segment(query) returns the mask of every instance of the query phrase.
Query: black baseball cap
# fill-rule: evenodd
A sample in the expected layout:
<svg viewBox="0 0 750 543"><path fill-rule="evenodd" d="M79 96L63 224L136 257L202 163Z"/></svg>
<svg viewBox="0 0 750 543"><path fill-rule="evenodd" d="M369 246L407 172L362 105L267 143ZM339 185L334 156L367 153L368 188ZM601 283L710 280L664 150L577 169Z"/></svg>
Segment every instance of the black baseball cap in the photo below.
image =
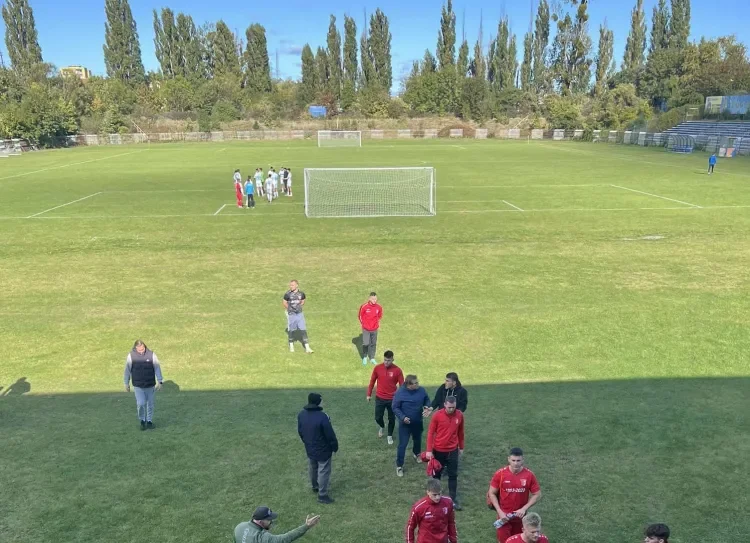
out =
<svg viewBox="0 0 750 543"><path fill-rule="evenodd" d="M259 506L255 511L252 517L252 520L275 520L278 516L278 514L274 512L269 508L265 506Z"/></svg>

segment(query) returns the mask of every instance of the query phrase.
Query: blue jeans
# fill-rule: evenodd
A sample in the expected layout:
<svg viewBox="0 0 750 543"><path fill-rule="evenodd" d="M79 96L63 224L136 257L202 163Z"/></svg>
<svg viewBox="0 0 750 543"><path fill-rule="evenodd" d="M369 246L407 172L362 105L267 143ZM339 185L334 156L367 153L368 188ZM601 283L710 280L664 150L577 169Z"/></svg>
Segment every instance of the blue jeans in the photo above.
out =
<svg viewBox="0 0 750 543"><path fill-rule="evenodd" d="M417 455L421 454L421 442L423 430L423 423L420 419L419 421L413 421L408 425L399 420L397 459L396 463L398 467L403 467L407 447L410 437L413 442L413 453Z"/></svg>

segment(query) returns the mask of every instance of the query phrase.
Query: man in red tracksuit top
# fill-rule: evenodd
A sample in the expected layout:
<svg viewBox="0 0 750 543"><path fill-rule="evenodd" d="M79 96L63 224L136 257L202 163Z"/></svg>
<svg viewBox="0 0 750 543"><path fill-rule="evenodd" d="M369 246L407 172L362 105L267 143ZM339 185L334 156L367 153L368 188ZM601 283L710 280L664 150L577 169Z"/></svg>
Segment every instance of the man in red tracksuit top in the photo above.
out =
<svg viewBox="0 0 750 543"><path fill-rule="evenodd" d="M436 412L433 416L428 429L426 453L429 460L432 456L442 464L442 470L434 476L440 480L443 471L447 471L448 477L449 494L454 504L454 508L460 511L461 507L456 498L457 492L458 457L463 453L464 445L464 421L463 414L456 409L456 396L450 396L445 399L444 408Z"/></svg>
<svg viewBox="0 0 750 543"><path fill-rule="evenodd" d="M383 363L376 365L373 370L367 391L366 399L370 402L373 389L377 381L375 413L375 420L379 427L378 433L378 437L382 438L384 434L384 414L387 409L388 415L388 428L387 441L388 445L393 445L393 434L396 419L392 407L392 403L393 397L398 387L404 383L404 376L402 370L394 364L394 354L390 349L384 352L384 358Z"/></svg>
<svg viewBox="0 0 750 543"><path fill-rule="evenodd" d="M359 310L359 318L362 328L362 345L363 343L362 361L363 365L367 365L368 356L373 365L375 363L377 336L379 327L379 323L383 316L383 307L377 303L377 296L375 292L371 292L367 302L362 305Z"/></svg>
<svg viewBox="0 0 750 543"><path fill-rule="evenodd" d="M457 543L457 534L453 503L451 499L441 495L442 488L439 480L431 478L427 480L426 490L428 495L416 502L412 508L406 528L406 543ZM415 529L418 533L415 540Z"/></svg>

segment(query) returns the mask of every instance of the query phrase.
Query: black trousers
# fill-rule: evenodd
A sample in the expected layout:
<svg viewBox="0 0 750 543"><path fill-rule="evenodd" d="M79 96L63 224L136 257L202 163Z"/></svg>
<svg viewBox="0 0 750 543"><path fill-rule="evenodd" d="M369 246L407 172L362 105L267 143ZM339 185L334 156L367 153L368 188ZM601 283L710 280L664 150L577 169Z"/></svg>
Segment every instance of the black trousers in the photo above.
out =
<svg viewBox="0 0 750 543"><path fill-rule="evenodd" d="M708 171L709 173L713 173L714 169L714 165L713 164L709 164Z"/></svg>
<svg viewBox="0 0 750 543"><path fill-rule="evenodd" d="M448 477L449 493L452 500L456 502L457 490L457 484L458 468L459 454L458 449L454 449L453 451L445 452L433 450L433 456L442 464L442 471L435 476L436 479L441 479L443 473L447 472Z"/></svg>
<svg viewBox="0 0 750 543"><path fill-rule="evenodd" d="M388 424L387 435L392 436L394 431L396 418L392 409L392 400L382 399L376 396L375 409L375 421L381 428L385 428L384 419L384 415L387 410L388 413Z"/></svg>
<svg viewBox="0 0 750 543"><path fill-rule="evenodd" d="M251 193L247 195L248 202L247 203L247 207L255 207L254 195Z"/></svg>

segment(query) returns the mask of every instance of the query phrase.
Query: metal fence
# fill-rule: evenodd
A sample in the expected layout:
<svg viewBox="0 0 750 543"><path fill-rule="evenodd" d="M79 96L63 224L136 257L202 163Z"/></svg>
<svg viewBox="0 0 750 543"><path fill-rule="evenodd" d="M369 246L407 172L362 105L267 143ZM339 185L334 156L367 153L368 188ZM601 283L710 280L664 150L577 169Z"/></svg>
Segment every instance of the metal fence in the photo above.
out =
<svg viewBox="0 0 750 543"><path fill-rule="evenodd" d="M679 135L667 133L651 133L639 131L625 131L566 129L533 129L529 130L515 129L464 128L442 129L375 129L362 131L363 139L381 140L386 139L433 139L437 138L466 139L494 139L517 140L532 142L541 140L564 141L587 141L595 143L607 143L676 149L717 153L723 148L734 146L737 154L750 155L750 138L735 138L730 136L712 135L688 136L688 142L678 143ZM316 139L317 130L248 130L244 131L181 132L112 134L106 135L74 135L60 141L59 146L69 147L74 146L121 145L184 142L270 141ZM22 140L0 140L0 149L29 150L34 148Z"/></svg>

